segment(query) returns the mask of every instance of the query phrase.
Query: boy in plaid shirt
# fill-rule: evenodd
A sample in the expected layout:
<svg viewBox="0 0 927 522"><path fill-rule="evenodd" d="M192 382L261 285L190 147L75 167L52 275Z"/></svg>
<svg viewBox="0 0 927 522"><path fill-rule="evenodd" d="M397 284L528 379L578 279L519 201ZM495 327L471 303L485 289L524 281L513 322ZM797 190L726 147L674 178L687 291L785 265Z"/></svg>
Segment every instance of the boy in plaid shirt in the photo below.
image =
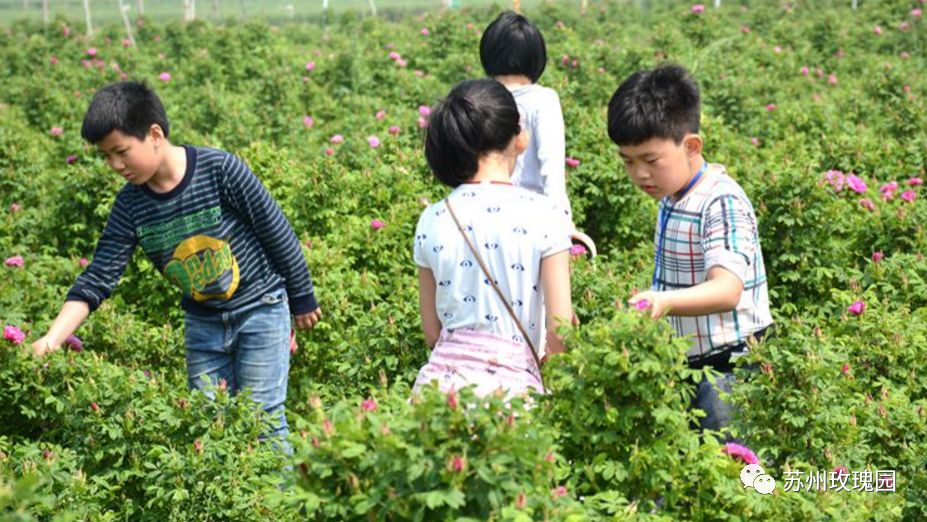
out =
<svg viewBox="0 0 927 522"><path fill-rule="evenodd" d="M609 102L607 123L609 136L616 144L633 183L660 202L655 238L655 266L651 289L632 296L630 304L649 309L653 319L668 315L677 335L691 338L692 343L687 355L692 368L712 367L722 374L713 385L705 378L698 384L692 407L703 410L707 415L699 420L702 429L720 430L730 424L730 406L720 399L719 390L729 393L733 382L733 361L746 354L750 337L761 339L772 324L765 271L754 209L749 199L735 180L728 176L723 165L706 162L703 156L703 138L699 135L700 101L698 86L682 66L666 65L634 73L621 84ZM734 439L726 432L727 441Z"/></svg>

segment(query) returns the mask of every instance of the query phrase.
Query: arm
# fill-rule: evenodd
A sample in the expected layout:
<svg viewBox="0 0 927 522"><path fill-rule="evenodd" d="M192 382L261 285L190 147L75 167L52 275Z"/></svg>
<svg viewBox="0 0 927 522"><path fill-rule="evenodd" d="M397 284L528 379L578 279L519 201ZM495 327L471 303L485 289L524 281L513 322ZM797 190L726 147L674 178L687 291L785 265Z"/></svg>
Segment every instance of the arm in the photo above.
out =
<svg viewBox="0 0 927 522"><path fill-rule="evenodd" d="M418 266L419 284L419 303L421 320L426 342L429 347L433 348L438 340L442 326L437 313L436 306L436 284L432 271L427 268Z"/></svg>
<svg viewBox="0 0 927 522"><path fill-rule="evenodd" d="M545 108L537 112L537 129L536 136L531 137L537 141L538 158L540 165L540 173L544 186L544 193L560 208L567 211L572 220L572 214L566 188L565 159L565 127L559 98L554 92L551 97L545 104Z"/></svg>
<svg viewBox="0 0 927 522"><path fill-rule="evenodd" d="M701 232L701 247L704 254L704 262L707 272L704 282L686 289L659 292L649 291L638 294L630 300L631 305L645 299L649 301L652 317L656 318L668 313L677 316L698 316L731 311L737 307L745 285L752 272L751 261L755 253L757 241L757 229L755 216L748 202L734 195L726 194L715 199L705 209Z"/></svg>
<svg viewBox="0 0 927 522"><path fill-rule="evenodd" d="M95 251L93 261L77 279L67 294L66 301L46 334L32 344L34 353L40 356L50 351L56 350L111 293L121 277L138 243L131 224L118 196Z"/></svg>
<svg viewBox="0 0 927 522"><path fill-rule="evenodd" d="M31 345L36 356L42 356L51 351L58 349L64 342L83 322L90 315L90 309L87 303L82 301L66 301L62 307L58 315L46 334Z"/></svg>
<svg viewBox="0 0 927 522"><path fill-rule="evenodd" d="M629 302L633 305L642 300L648 301L651 312L651 317L656 319L668 313L674 316L699 316L730 311L736 307L740 300L743 289L743 283L737 275L720 266L714 266L709 270L706 282L684 289L659 292L647 291L636 294Z"/></svg>
<svg viewBox="0 0 927 522"><path fill-rule="evenodd" d="M571 323L573 317L569 267L569 252L564 250L541 259L541 271L540 280L545 299L547 332L547 354L562 353L565 347L561 338L557 333L557 328Z"/></svg>
<svg viewBox="0 0 927 522"><path fill-rule="evenodd" d="M315 299L313 286L299 242L292 228L281 210L260 181L242 160L230 153L223 166L226 182L223 187L226 198L253 232L268 254L272 264L285 281L291 311L295 318L297 327L303 329L312 328L321 317L321 311Z"/></svg>

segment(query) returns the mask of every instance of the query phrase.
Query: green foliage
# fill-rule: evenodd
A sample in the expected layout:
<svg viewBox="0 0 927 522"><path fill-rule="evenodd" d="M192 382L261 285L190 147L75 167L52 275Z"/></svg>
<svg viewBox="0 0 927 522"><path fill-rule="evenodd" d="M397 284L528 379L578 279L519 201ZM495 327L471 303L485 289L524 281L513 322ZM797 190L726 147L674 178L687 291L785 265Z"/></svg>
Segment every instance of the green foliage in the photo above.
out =
<svg viewBox="0 0 927 522"><path fill-rule="evenodd" d="M457 408L431 388L410 401L409 385L428 356L420 326L411 239L422 206L447 193L429 174L422 153L418 106L432 104L462 78L480 76L478 37L498 9L451 11L393 21L350 14L330 19L326 30L312 24L138 24L138 47L121 46L121 26L103 27L93 39L64 32L65 22L14 25L0 32L0 258L23 255L23 268L0 266L0 320L27 332L26 346L45 330L101 232L120 181L78 134L82 116L94 89L125 76L154 83L169 112L172 142L225 148L243 157L274 195L302 242L325 319L314 331L299 334L300 350L293 356L287 405L295 454L289 459L257 440L265 422L246 397L209 399L187 391L182 324L177 293L138 252L114 294L79 331L86 348L36 361L6 339L0 345L0 520L288 520L293 519L552 520L918 520L927 518L925 387L927 284L924 188L908 179L925 177L924 28L910 1L863 2L856 12L837 1L728 3L694 15L688 2L664 2L643 11L619 1L591 2L585 15L564 2L550 2L527 12L545 34L550 60L541 82L560 94L567 128L567 155L582 161L567 174L576 224L597 239L600 257L572 260L573 302L582 326L567 332L568 354L552 358L544 372L552 394L509 404L459 391ZM756 207L777 335L757 346L737 374L735 430L780 484L774 496L758 495L739 484L740 463L722 454L717 440L693 430L691 371L685 365L685 341L622 305L636 290L650 284L656 204L633 186L605 132L605 104L624 76L669 59L687 65L701 85L706 158L726 165ZM832 471L838 465L853 471L895 469L897 493L785 492L786 472ZM852 172L868 185L861 193L827 182L825 171ZM868 305L859 317L846 310L857 299ZM899 183L890 199L879 190L888 182Z"/></svg>

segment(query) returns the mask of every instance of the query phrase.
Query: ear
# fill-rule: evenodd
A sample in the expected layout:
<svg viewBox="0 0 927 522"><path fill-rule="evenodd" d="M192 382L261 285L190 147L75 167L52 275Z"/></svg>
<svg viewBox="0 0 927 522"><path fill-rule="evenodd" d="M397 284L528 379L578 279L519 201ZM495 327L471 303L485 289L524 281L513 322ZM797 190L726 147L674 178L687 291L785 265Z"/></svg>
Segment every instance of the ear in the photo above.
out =
<svg viewBox="0 0 927 522"><path fill-rule="evenodd" d="M522 127L520 131L513 139L513 144L515 155L520 155L526 151L530 142L531 137L529 132L526 128Z"/></svg>
<svg viewBox="0 0 927 522"><path fill-rule="evenodd" d="M698 134L688 134L683 140L683 145L685 149L687 156L692 157L702 153L703 145L703 138Z"/></svg>
<svg viewBox="0 0 927 522"><path fill-rule="evenodd" d="M165 138L163 130L159 124L155 123L149 127L148 136L152 141L153 145L156 147L163 145L166 138Z"/></svg>

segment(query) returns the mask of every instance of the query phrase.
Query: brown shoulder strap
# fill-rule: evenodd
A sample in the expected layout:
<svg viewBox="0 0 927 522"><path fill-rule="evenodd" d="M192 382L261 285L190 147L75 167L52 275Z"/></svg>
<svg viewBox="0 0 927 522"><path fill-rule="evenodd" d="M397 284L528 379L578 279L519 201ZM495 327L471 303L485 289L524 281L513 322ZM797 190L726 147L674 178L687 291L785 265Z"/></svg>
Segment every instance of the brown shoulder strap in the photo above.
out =
<svg viewBox="0 0 927 522"><path fill-rule="evenodd" d="M448 198L444 200L447 208L456 225L482 270L497 294L531 350L533 356L539 370L541 365L537 352L530 338L507 298L503 294L475 246L461 224L453 209Z"/></svg>

